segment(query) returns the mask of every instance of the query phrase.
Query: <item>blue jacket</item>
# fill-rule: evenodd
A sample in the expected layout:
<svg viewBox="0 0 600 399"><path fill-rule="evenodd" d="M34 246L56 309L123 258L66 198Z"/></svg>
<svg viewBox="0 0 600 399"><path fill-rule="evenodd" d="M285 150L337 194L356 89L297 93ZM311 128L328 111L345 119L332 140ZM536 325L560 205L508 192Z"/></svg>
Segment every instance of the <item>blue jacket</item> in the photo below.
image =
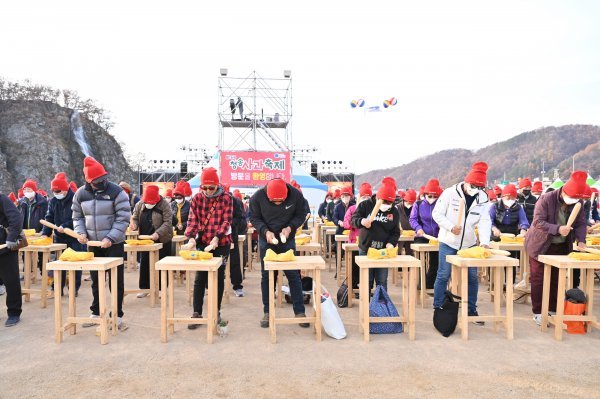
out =
<svg viewBox="0 0 600 399"><path fill-rule="evenodd" d="M19 204L19 210L23 217L23 229L34 229L39 233L42 229L43 225L39 221L45 217L48 207L48 202L46 198L36 193L31 203L24 197Z"/></svg>
<svg viewBox="0 0 600 399"><path fill-rule="evenodd" d="M72 205L74 194L71 190L68 190L65 198L59 200L55 197L49 201L48 210L45 216L45 220L60 227L73 229L72 210ZM76 242L77 240L65 234L55 232L55 238L57 242L66 243ZM49 237L52 235L52 229L48 227L44 226L42 230L42 234Z"/></svg>
<svg viewBox="0 0 600 399"><path fill-rule="evenodd" d="M410 221L411 228L416 232L421 229L427 234L438 238L439 230L439 226L432 217L432 213L437 201L430 205L426 200L416 201L411 210Z"/></svg>

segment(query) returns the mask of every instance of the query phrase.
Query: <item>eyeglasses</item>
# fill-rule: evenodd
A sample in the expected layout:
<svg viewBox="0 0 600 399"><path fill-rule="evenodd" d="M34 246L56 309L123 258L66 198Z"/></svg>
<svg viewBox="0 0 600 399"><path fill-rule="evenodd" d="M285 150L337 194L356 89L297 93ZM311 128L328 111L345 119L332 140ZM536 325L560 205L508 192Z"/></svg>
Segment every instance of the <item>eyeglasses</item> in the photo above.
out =
<svg viewBox="0 0 600 399"><path fill-rule="evenodd" d="M183 199L183 197L181 196L174 196L173 199Z"/></svg>
<svg viewBox="0 0 600 399"><path fill-rule="evenodd" d="M471 187L474 189L479 190L483 190L486 188L483 186L478 186L471 184Z"/></svg>
<svg viewBox="0 0 600 399"><path fill-rule="evenodd" d="M216 186L201 186L201 189L207 191L212 191L216 189L218 187Z"/></svg>
<svg viewBox="0 0 600 399"><path fill-rule="evenodd" d="M431 199L436 199L439 197L435 195L426 195L426 198Z"/></svg>

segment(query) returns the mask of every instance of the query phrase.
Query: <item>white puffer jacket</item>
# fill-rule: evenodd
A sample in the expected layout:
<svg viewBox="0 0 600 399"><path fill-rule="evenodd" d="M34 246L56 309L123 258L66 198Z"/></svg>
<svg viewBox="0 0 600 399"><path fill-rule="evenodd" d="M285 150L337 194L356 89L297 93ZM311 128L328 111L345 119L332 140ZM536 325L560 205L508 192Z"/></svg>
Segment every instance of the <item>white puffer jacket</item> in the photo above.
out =
<svg viewBox="0 0 600 399"><path fill-rule="evenodd" d="M440 231L438 237L439 241L457 250L470 247L475 246L477 242L477 238L475 234L475 228L477 225L480 244L489 246L491 230L491 220L489 212L489 201L486 193L480 191L469 209L465 209L465 214L459 224L457 222L459 206L460 201L465 201L465 197L462 189L463 183L461 182L444 190L438 200L432 213L433 218L440 227ZM462 225L462 232L458 235L454 235L450 230L457 224Z"/></svg>

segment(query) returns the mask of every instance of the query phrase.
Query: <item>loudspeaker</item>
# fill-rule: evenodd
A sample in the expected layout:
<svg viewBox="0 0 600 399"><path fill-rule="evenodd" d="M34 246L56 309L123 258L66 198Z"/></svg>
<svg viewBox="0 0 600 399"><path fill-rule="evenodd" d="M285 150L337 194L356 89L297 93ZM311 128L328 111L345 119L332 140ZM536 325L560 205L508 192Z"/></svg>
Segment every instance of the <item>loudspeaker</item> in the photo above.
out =
<svg viewBox="0 0 600 399"><path fill-rule="evenodd" d="M318 164L316 162L312 162L314 163L311 163L311 173L310 171L311 176L312 176L316 178L318 174Z"/></svg>

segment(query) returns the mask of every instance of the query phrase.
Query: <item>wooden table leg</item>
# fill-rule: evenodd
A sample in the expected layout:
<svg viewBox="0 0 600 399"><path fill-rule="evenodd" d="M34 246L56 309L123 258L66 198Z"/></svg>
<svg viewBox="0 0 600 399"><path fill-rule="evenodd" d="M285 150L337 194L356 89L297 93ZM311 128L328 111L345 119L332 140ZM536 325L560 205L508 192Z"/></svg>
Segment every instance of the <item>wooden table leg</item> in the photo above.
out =
<svg viewBox="0 0 600 399"><path fill-rule="evenodd" d="M275 315L275 301L274 294L275 288L274 273L273 269L268 271L269 285L269 327L271 338L271 343L276 343L276 336ZM282 272L280 270L280 275Z"/></svg>
<svg viewBox="0 0 600 399"><path fill-rule="evenodd" d="M314 271L314 280L315 282L313 286L314 290L314 296L313 300L315 308L315 324L314 324L316 332L316 338L319 343L322 339L321 316L321 279L320 270L316 269Z"/></svg>
<svg viewBox="0 0 600 399"><path fill-rule="evenodd" d="M100 340L102 345L106 344L108 340L108 324L106 310L106 302L105 271L102 270L97 272L98 278L99 301L100 335Z"/></svg>
<svg viewBox="0 0 600 399"><path fill-rule="evenodd" d="M207 329L207 343L213 343L213 333L212 324L216 322L216 316L214 313L214 308L213 303L216 298L214 294L216 289L215 284L214 278L212 274L217 272L208 271L208 287L207 310L208 316Z"/></svg>
<svg viewBox="0 0 600 399"><path fill-rule="evenodd" d="M426 282L425 269L426 265L425 261L426 261L424 254L420 251L414 251L414 256L418 259L420 260L421 266L419 270L420 284L420 294L421 308L424 308L425 295L426 287Z"/></svg>
<svg viewBox="0 0 600 399"><path fill-rule="evenodd" d="M69 270L69 285L68 289L69 305L68 313L69 317L76 317L76 284L75 279L76 271L72 270ZM71 335L75 335L76 331L77 323L71 323L69 330ZM55 270L54 274L58 273L61 275L58 281L55 277L54 281L62 284L62 270ZM54 300L57 301L56 295Z"/></svg>
<svg viewBox="0 0 600 399"><path fill-rule="evenodd" d="M110 272L111 274L111 310L112 308L111 316L112 334L113 336L117 335L118 331L118 291L117 286L118 286L117 282L118 278L118 266L112 268Z"/></svg>
<svg viewBox="0 0 600 399"><path fill-rule="evenodd" d="M160 328L161 332L161 342L166 343L168 339L167 334L167 296L168 298L167 291L167 270L161 270L161 288L162 292L161 299L161 324Z"/></svg>
<svg viewBox="0 0 600 399"><path fill-rule="evenodd" d="M506 269L506 282L507 280L506 296L507 300L506 301L506 327L507 339L512 340L514 336L514 331L513 308L513 287L512 283L513 275L513 268L509 265Z"/></svg>
<svg viewBox="0 0 600 399"><path fill-rule="evenodd" d="M47 274L46 266L49 260L49 252L42 252L42 263L41 274L42 272L41 281L41 308L47 308L48 286L48 272ZM55 292L55 296L60 295L61 291L61 287L59 285Z"/></svg>
<svg viewBox="0 0 600 399"><path fill-rule="evenodd" d="M409 271L408 267L403 267L402 270L402 317L405 318L408 316L409 296L409 289L410 291L409 282Z"/></svg>
<svg viewBox="0 0 600 399"><path fill-rule="evenodd" d="M369 334L369 277L369 268L360 268L360 284L359 288L360 292L359 309L359 324L362 328L364 342L369 342L370 337Z"/></svg>
<svg viewBox="0 0 600 399"><path fill-rule="evenodd" d="M501 316L502 292L503 283L502 282L502 268L496 267L492 269L494 269L494 296L493 300L494 310L494 316ZM499 330L499 326L500 322L498 321L493 321L495 333ZM508 286L508 280L507 283Z"/></svg>
<svg viewBox="0 0 600 399"><path fill-rule="evenodd" d="M562 340L563 321L564 309L565 290L566 280L566 270L560 267L559 271L557 295L556 315L554 316L555 326L555 340ZM572 284L572 278L571 281Z"/></svg>
<svg viewBox="0 0 600 399"><path fill-rule="evenodd" d="M150 283L149 281L150 287L150 306L155 308L156 302L156 286L157 282L155 276L155 267L156 259L159 251L149 251L149 271Z"/></svg>
<svg viewBox="0 0 600 399"><path fill-rule="evenodd" d="M284 272L282 270L278 270L280 271L277 271L277 276L276 281L277 281L275 289L277 290L276 306L279 308L283 307L282 306L283 300L283 290L282 292L283 276ZM291 295L291 289L290 291L290 297Z"/></svg>
<svg viewBox="0 0 600 399"><path fill-rule="evenodd" d="M31 282L32 254L33 252L26 251L25 253L24 251L24 285L25 289L30 290L31 288ZM29 302L31 298L31 294L29 292L25 294L25 302Z"/></svg>
<svg viewBox="0 0 600 399"><path fill-rule="evenodd" d="M174 271L170 270L172 271L167 271L167 290L163 290L163 295L167 294L168 290L168 317L174 318L174 287L175 279L174 277L175 273L179 274L179 271ZM167 323L167 328L168 326L169 333L174 334L174 329L175 323Z"/></svg>
<svg viewBox="0 0 600 399"><path fill-rule="evenodd" d="M468 340L468 285L468 267L460 267L461 277L461 317L462 321L461 335L463 340Z"/></svg>
<svg viewBox="0 0 600 399"><path fill-rule="evenodd" d="M336 244L336 251L337 249L336 256L336 269L337 283L339 287L341 284L341 266L342 268L341 262L342 256L341 251L342 253L341 245L341 241L337 241Z"/></svg>
<svg viewBox="0 0 600 399"><path fill-rule="evenodd" d="M408 305L409 307L408 312L409 340L415 340L416 332L416 319L415 314L417 297L416 293L417 289L417 271L413 268L408 270L409 276L409 298ZM409 269L406 266L405 269Z"/></svg>
<svg viewBox="0 0 600 399"><path fill-rule="evenodd" d="M63 335L62 322L62 318L61 297L57 296L54 301L55 305L55 340L59 345L62 341ZM54 274L58 274L54 280L56 283L61 284L62 275L60 269ZM25 258L27 258L27 253L25 253ZM27 264L25 266L27 269Z"/></svg>
<svg viewBox="0 0 600 399"><path fill-rule="evenodd" d="M326 233L325 237L326 237L328 252L328 271L331 272L332 256L332 243L328 235Z"/></svg>
<svg viewBox="0 0 600 399"><path fill-rule="evenodd" d="M544 267L543 286L542 306L541 313L542 322L541 323L541 331L543 332L547 331L548 319L549 300L550 292L551 267L551 266L545 263Z"/></svg>

